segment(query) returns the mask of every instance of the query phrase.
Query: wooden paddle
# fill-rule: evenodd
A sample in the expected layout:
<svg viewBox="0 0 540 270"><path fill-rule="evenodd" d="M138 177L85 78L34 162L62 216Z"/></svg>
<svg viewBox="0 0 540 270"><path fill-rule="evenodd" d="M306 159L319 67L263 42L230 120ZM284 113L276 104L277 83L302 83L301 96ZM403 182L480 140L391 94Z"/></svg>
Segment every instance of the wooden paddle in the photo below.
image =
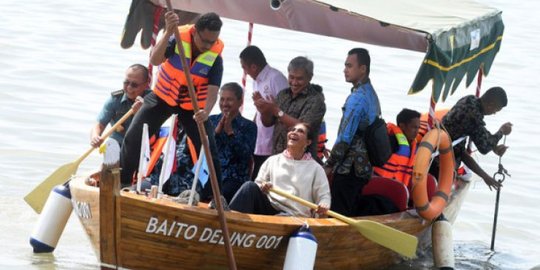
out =
<svg viewBox="0 0 540 270"><path fill-rule="evenodd" d="M65 164L57 169L23 198L38 214L41 212L51 190L57 185L67 182L71 176L75 174L80 164L86 157L90 155L95 148L92 147L86 151L83 155L73 162ZM122 124L131 116L135 113L132 108L129 111L101 136L102 139L106 139Z"/></svg>
<svg viewBox="0 0 540 270"><path fill-rule="evenodd" d="M200 139L204 150L210 175L210 182L212 189L213 196L221 227L224 244L228 259L229 265L229 269L233 270L237 269L236 263L230 239L227 223L221 201L221 195L215 169L212 158L207 132L203 123L197 122L198 131L200 135ZM182 64L182 68L188 85L188 91L194 113L198 113L199 109L195 89L186 57L179 29L176 26L174 34L176 41L176 46L179 52L180 59ZM171 2L171 0L166 0L167 9L174 12Z"/></svg>
<svg viewBox="0 0 540 270"><path fill-rule="evenodd" d="M365 237L370 240L396 252L402 255L410 258L414 257L417 249L418 239L414 236L377 222L369 220L356 220L329 210L327 214L352 226ZM273 187L270 191L294 201L312 209L317 209L318 205Z"/></svg>

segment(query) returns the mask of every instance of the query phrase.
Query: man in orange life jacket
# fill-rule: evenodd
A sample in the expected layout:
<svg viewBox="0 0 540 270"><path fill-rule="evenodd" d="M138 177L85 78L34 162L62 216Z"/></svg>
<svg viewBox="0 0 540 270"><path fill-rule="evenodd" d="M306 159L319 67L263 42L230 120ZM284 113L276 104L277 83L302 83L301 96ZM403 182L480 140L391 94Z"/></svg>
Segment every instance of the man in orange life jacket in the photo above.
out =
<svg viewBox="0 0 540 270"><path fill-rule="evenodd" d="M390 123L387 124L387 128L390 138L390 142L392 145L393 153L388 161L381 167L374 167L374 174L387 178L399 181L409 188L412 171L414 164L417 143L416 139L420 126L420 113L416 111L408 109L404 109L396 116L396 121L397 125Z"/></svg>
<svg viewBox="0 0 540 270"><path fill-rule="evenodd" d="M150 60L153 65L160 65L157 76L157 80L152 92L145 97L144 105L136 115L125 137L121 152L120 162L122 169L121 174L122 186L128 186L132 181L133 176L137 169L143 123L148 123L149 133L153 134L158 131L163 122L173 114L178 114L178 121L196 147L196 153L200 152L201 143L196 122L204 123L207 132L219 184L221 180L221 171L217 157L213 129L207 119L216 101L223 73L223 61L221 55L224 45L222 41L218 38L222 24L220 17L214 13L207 13L201 16L194 25L188 25L179 27L181 39L180 43L183 47L195 88L196 96L200 110L194 113L187 87L188 83L182 68L181 60L177 46L178 42L173 36L179 21L178 15L170 11L165 13L165 32L152 51ZM212 193L209 183L201 195L202 199L209 199Z"/></svg>

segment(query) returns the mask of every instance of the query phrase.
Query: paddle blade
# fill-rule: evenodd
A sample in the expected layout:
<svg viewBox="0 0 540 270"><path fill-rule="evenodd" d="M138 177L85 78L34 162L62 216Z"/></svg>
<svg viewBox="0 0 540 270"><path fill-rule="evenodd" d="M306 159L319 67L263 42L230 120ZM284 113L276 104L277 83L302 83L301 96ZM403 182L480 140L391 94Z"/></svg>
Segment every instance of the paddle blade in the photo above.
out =
<svg viewBox="0 0 540 270"><path fill-rule="evenodd" d="M56 186L64 183L68 181L71 176L75 174L78 168L79 162L73 162L64 165L60 167L41 183L37 186L29 193L23 199L33 208L36 213L41 213L43 207L52 189Z"/></svg>
<svg viewBox="0 0 540 270"><path fill-rule="evenodd" d="M354 227L365 237L370 240L396 252L404 256L411 258L415 257L418 241L418 239L414 236L377 222L368 220L360 220L350 224Z"/></svg>

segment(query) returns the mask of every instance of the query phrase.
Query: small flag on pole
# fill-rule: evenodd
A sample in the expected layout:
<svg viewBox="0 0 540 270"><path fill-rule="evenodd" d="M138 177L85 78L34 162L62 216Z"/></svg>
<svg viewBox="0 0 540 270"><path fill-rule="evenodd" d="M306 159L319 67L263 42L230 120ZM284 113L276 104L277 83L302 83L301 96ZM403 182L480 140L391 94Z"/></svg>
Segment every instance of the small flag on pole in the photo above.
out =
<svg viewBox="0 0 540 270"><path fill-rule="evenodd" d="M176 126L177 114L174 114L171 118L171 126L169 134L165 146L162 151L163 155L163 163L160 174L159 179L159 188L158 190L161 195L162 191L163 184L169 179L172 172L173 166L175 162L176 156L176 135L177 131Z"/></svg>
<svg viewBox="0 0 540 270"><path fill-rule="evenodd" d="M204 151L201 151L201 154L198 161L197 162L198 164L193 167L192 171L197 177L197 175L202 187L206 186L205 185L208 181L209 175L209 171ZM200 167L200 168L197 174L197 169L197 168ZM199 162L201 164L198 166Z"/></svg>
<svg viewBox="0 0 540 270"><path fill-rule="evenodd" d="M139 165L139 170L137 176L137 192L140 193L141 191L141 182L143 178L147 175L148 166L150 159L150 147L148 129L148 125L145 123L143 126L142 138L141 143L141 147Z"/></svg>

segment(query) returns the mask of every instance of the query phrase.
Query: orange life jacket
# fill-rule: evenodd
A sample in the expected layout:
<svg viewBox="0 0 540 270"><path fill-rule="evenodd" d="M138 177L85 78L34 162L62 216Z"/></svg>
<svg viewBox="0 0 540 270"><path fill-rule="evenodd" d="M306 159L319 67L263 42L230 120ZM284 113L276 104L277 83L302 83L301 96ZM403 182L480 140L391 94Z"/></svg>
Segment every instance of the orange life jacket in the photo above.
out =
<svg viewBox="0 0 540 270"><path fill-rule="evenodd" d="M326 124L324 120L323 120L320 127L317 145L317 154L318 158L322 160L324 156L324 152L326 149L325 143L328 141L326 135Z"/></svg>
<svg viewBox="0 0 540 270"><path fill-rule="evenodd" d="M414 165L414 161L416 153L416 148L417 144L415 139L410 146L406 137L400 128L394 124L388 122L387 126L388 134L396 137L399 146L397 151L393 153L384 166L380 167L374 167L374 173L380 176L387 178L398 180L406 186L409 187L411 176L412 178L412 170Z"/></svg>
<svg viewBox="0 0 540 270"><path fill-rule="evenodd" d="M425 134L429 131L428 128L428 113L422 113L420 119L420 126L416 139L416 141L420 142ZM435 111L435 118L440 122L442 122L442 118L448 113L449 109L441 109Z"/></svg>
<svg viewBox="0 0 540 270"><path fill-rule="evenodd" d="M179 106L183 109L188 110L193 110L188 90L188 83L182 67L182 63L177 45L175 48L175 54L160 65L156 84L153 90L157 96L166 102L169 106ZM192 62L192 35L196 30L193 25L186 25L179 28L183 47L195 89L198 105L200 109L204 109L208 92L208 75L217 58L221 53L224 47L223 43L219 38L209 50L202 53Z"/></svg>

